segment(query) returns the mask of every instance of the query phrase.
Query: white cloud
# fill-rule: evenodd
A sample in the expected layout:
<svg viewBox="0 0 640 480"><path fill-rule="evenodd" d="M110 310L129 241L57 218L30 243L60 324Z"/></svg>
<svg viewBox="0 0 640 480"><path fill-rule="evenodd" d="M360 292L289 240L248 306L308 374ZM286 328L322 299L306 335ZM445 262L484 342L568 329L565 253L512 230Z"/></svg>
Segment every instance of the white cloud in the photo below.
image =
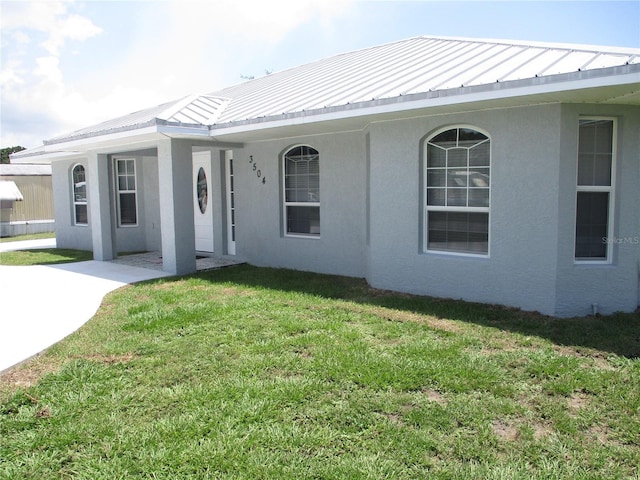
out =
<svg viewBox="0 0 640 480"><path fill-rule="evenodd" d="M41 86L44 82L44 87L56 86L54 87L64 88L62 81L62 73L59 68L59 58L55 56L50 56L46 57L41 57L36 59L37 67L34 72L37 76L41 77Z"/></svg>
<svg viewBox="0 0 640 480"><path fill-rule="evenodd" d="M0 84L2 91L2 147L13 143L29 146L39 143L42 139L35 130L43 127L42 136L50 135L56 127L64 128L73 124L70 120L69 111L62 103L77 95L64 82L64 75L60 68L60 59L67 41L82 41L99 34L103 31L87 18L68 12L71 2L57 1L39 1L19 2L3 2L0 23L2 34L3 63Z"/></svg>
<svg viewBox="0 0 640 480"><path fill-rule="evenodd" d="M46 37L42 45L50 54L57 55L67 39L84 40L101 33L102 29L93 24L91 20L76 14L68 14L68 6L72 5L72 2L58 1L32 1L22 2L13 1L4 3L0 23L0 27L3 31L14 32L14 38L25 40L29 38L24 30L29 30L44 33Z"/></svg>
<svg viewBox="0 0 640 480"><path fill-rule="evenodd" d="M14 88L22 84L24 84L24 80L23 80L19 62L12 61L8 60L10 61L3 62L2 68L0 71L0 86L4 91L5 87L7 88Z"/></svg>
<svg viewBox="0 0 640 480"><path fill-rule="evenodd" d="M195 1L174 0L169 3L174 20L173 27L175 31L191 34L181 38L187 39L192 35L201 32L209 34L217 32L221 38L227 37L230 41L254 44L256 40L272 44L281 40L292 30L308 22L322 23L328 18L345 14L349 9L353 1L343 0L246 0ZM309 41L313 41L313 29L311 29Z"/></svg>
<svg viewBox="0 0 640 480"><path fill-rule="evenodd" d="M145 31L140 34L138 43L129 53L127 61L128 71L135 71L141 82L158 84L169 99L191 93L205 93L241 80L240 75L262 75L266 69L272 70L273 66L265 63L248 71L243 70L243 65L259 62L281 44L292 31L306 27L309 35L295 40L300 44L318 42L320 30L330 24L330 19L348 14L355 0L171 0L157 4L156 19L165 18L170 20L164 25L142 22Z"/></svg>
<svg viewBox="0 0 640 480"><path fill-rule="evenodd" d="M239 70L280 43L289 33L306 25L310 26L309 42L315 42L314 33L330 24L330 19L346 14L355 0L222 0L218 1L170 0L131 4L119 2L101 4L103 17L91 17L97 10L86 4L63 1L3 2L1 19L3 64L0 80L3 114L1 147L10 142L31 147L47 138L194 93L203 93L228 84L230 80L240 81L240 74L259 74L271 65L260 65L258 72ZM108 58L114 63L101 62L90 66L74 63L79 44L98 35L118 41L125 32L131 43L117 46L107 42L101 47L108 50L91 52L95 57ZM117 18L131 13L132 9L143 9L147 15L136 16L132 30L123 32ZM74 83L70 84L71 74L68 67L75 69Z"/></svg>
<svg viewBox="0 0 640 480"><path fill-rule="evenodd" d="M9 1L2 4L2 16L0 20L0 27L4 30L18 29L27 28L40 31L46 31L50 29L57 16L62 15L66 12L66 2L62 1Z"/></svg>
<svg viewBox="0 0 640 480"><path fill-rule="evenodd" d="M49 38L42 44L51 54L55 55L59 53L60 49L64 44L67 39L82 41L101 33L102 29L94 25L90 20L78 15L71 15L63 18L57 17L55 24L55 28L48 30Z"/></svg>

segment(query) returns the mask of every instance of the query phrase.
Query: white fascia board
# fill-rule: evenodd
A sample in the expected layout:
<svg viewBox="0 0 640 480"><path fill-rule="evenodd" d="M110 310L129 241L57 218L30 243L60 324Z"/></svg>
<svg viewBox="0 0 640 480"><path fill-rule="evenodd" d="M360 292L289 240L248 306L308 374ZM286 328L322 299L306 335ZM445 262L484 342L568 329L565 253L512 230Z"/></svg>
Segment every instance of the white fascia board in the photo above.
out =
<svg viewBox="0 0 640 480"><path fill-rule="evenodd" d="M69 150L86 151L91 149L98 143L111 143L123 140L133 140L145 136L157 133L157 127L156 125L139 129L119 131L113 133L105 134L87 135L87 136L58 143L49 144L45 145L45 152L65 150Z"/></svg>
<svg viewBox="0 0 640 480"><path fill-rule="evenodd" d="M111 146L120 146L139 143L151 142L167 136L180 136L201 137L209 140L209 132L208 127L204 126L199 127L195 126L185 127L174 125L153 125L147 127L104 134L92 135L59 143L45 145L45 152L72 151L86 151L95 149L97 145L106 147Z"/></svg>
<svg viewBox="0 0 640 480"><path fill-rule="evenodd" d="M50 165L54 161L62 159L68 159L83 155L83 153L79 151L57 151L35 153L31 156L23 156L19 161L12 159L11 163L16 165L25 164Z"/></svg>
<svg viewBox="0 0 640 480"><path fill-rule="evenodd" d="M209 129L206 125L198 126L193 125L191 126L165 125L157 125L157 132L170 137L174 135L179 136L191 136L209 138Z"/></svg>
<svg viewBox="0 0 640 480"><path fill-rule="evenodd" d="M282 117L259 119L226 126L213 127L210 133L212 137L249 132L252 131L361 117L423 109L468 103L487 102L512 98L551 94L602 87L635 84L640 84L640 71L619 75L598 76L562 81L546 81L545 77L536 78L522 86L514 86L518 81L497 83L479 91L474 86L436 92L426 98L411 99L414 95L372 101L360 106L354 104L320 109L315 112L301 112Z"/></svg>

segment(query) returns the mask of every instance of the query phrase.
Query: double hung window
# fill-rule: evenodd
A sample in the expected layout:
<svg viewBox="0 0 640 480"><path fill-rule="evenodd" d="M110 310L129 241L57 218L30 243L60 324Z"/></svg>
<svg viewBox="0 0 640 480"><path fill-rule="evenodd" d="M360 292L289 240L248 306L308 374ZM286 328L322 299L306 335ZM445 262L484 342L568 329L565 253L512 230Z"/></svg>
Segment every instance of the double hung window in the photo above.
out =
<svg viewBox="0 0 640 480"><path fill-rule="evenodd" d="M426 250L466 254L487 255L489 247L490 166L490 140L488 136L473 129L460 127L445 130L430 138L425 144L426 174L426 201L425 212Z"/></svg>
<svg viewBox="0 0 640 480"><path fill-rule="evenodd" d="M613 212L613 184L615 160L615 119L585 118L579 121L576 215L575 250L575 260L581 262L594 262L609 263L611 259L611 239Z"/></svg>
<svg viewBox="0 0 640 480"><path fill-rule="evenodd" d="M313 236L318 237L320 233L320 190L319 151L309 146L297 146L286 152L283 157L284 167L284 208L285 234L295 236Z"/></svg>
<svg viewBox="0 0 640 480"><path fill-rule="evenodd" d="M114 163L116 184L118 223L119 226L133 226L137 225L137 201L136 178L136 170L135 159L131 158L116 158Z"/></svg>

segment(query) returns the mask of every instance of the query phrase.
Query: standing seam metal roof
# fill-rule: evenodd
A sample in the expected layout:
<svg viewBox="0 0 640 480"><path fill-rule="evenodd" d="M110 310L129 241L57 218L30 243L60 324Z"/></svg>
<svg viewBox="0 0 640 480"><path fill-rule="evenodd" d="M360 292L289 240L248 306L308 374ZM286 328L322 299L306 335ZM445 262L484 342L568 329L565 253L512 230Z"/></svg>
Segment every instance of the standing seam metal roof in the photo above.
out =
<svg viewBox="0 0 640 480"><path fill-rule="evenodd" d="M475 86L640 63L640 49L545 44L504 41L421 36L338 55L269 75L205 95L188 97L115 119L50 140L44 144L63 142L73 138L84 137L166 123L185 125L210 126L389 98L413 94Z"/></svg>
<svg viewBox="0 0 640 480"><path fill-rule="evenodd" d="M472 86L601 68L640 62L640 50L629 52L607 52L588 47L541 45L526 45L517 43L428 37L418 37L332 57L263 78L261 84L251 82L223 90L217 93L234 99L219 118L220 123L251 119L261 117L433 91Z"/></svg>

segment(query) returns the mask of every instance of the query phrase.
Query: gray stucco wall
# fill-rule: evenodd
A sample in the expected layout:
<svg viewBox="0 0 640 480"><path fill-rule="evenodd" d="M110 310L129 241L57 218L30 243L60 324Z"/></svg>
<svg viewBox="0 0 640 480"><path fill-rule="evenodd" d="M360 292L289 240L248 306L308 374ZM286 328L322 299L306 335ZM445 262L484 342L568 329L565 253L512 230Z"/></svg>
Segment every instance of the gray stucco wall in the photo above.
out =
<svg viewBox="0 0 640 480"><path fill-rule="evenodd" d="M141 161L142 168L141 171L142 177L140 177L144 186L141 202L140 209L142 216L145 241L144 239L145 250L154 251L159 251L161 248L161 228L159 202L158 169L157 157L153 156L142 156Z"/></svg>
<svg viewBox="0 0 640 480"><path fill-rule="evenodd" d="M133 152L129 154L118 154L118 157L136 158L136 164L138 215L138 225L129 227L115 227L115 244L118 252L153 250L160 250L160 219L157 157L150 155ZM82 158L74 160L57 160L52 163L52 174L56 223L56 238L58 247L88 250L93 250L92 225L95 220L91 216L91 209L89 209L89 226L77 226L73 224L73 208L71 188L71 169L79 163L84 165L88 175L90 174L87 159ZM95 201L95 192L91 191L90 181L87 181L88 204ZM111 173L113 159L109 157L109 172L108 184L112 186L113 180ZM115 209L115 198L109 198L110 209ZM111 211L111 221L116 222L115 211Z"/></svg>
<svg viewBox="0 0 640 480"><path fill-rule="evenodd" d="M254 265L280 267L359 277L365 276L365 221L366 203L365 136L363 132L356 132L278 140L247 144L243 149L234 149L237 207L237 254ZM320 152L320 196L321 209L320 218L321 238L288 237L283 234L281 168L282 156L291 146L308 144ZM251 156L256 165L256 171L250 162ZM260 179L256 173L260 170Z"/></svg>
<svg viewBox="0 0 640 480"><path fill-rule="evenodd" d="M159 250L161 242L158 178L158 170L157 157L134 152L127 154L118 154L117 158L136 158L136 193L138 213L138 224L134 226L116 226L115 231L117 252L126 252ZM112 201L113 209L116 202Z"/></svg>
<svg viewBox="0 0 640 480"><path fill-rule="evenodd" d="M508 305L558 316L589 315L594 302L601 313L636 310L640 298L640 107L553 104L546 105L429 116L370 124L365 131L349 132L255 142L233 147L236 201L236 257L258 266L271 266L366 278L372 286L404 292ZM489 256L464 256L424 251L423 142L440 128L466 126L488 133L491 141L491 188ZM611 265L578 265L574 261L578 118L582 115L616 116L619 126L615 196L615 238L624 240L614 246ZM304 143L320 151L321 231L320 238L288 237L283 232L282 186L282 155L290 148ZM137 160L139 225L114 229L117 251L162 249L161 209L163 191L156 151L131 152ZM70 169L81 160L56 160L52 165L57 237L60 247L92 249L91 227L72 226ZM215 255L227 254L224 148L201 145L197 148L211 151ZM182 206L193 189L185 174L191 171L188 140L179 141L180 157L172 168L180 168ZM185 231L167 229L165 241L175 240L176 231L184 236L178 244L188 247Z"/></svg>
<svg viewBox="0 0 640 480"><path fill-rule="evenodd" d="M373 286L415 293L516 306L526 309L550 312L554 309L557 224L558 173L557 161L560 141L560 105L529 108L519 108L420 118L403 121L379 123L370 126L371 152L371 210L370 271L368 279ZM421 189L423 141L434 131L443 127L460 125L474 127L487 133L491 140L491 187L489 256L483 257L423 252L423 216Z"/></svg>
<svg viewBox="0 0 640 480"><path fill-rule="evenodd" d="M640 109L634 107L578 105L550 105L439 116L370 125L371 225L368 280L373 286L422 294L509 305L559 316L592 314L591 303L597 303L599 313L611 313L617 310L632 311L638 306L640 255L640 139ZM460 256L425 252L421 241L423 237L421 161L421 142L435 130L448 126L466 125L486 131L491 139L490 254L486 257ZM618 151L615 198L615 238L626 239L614 246L612 265L579 265L574 262L576 184L578 118L582 115L616 116L619 121Z"/></svg>
<svg viewBox="0 0 640 480"><path fill-rule="evenodd" d="M140 155L132 154L118 154L118 158L135 158L136 178L137 225L133 226L119 226L116 219L115 234L115 238L116 252L120 253L125 252L144 251L146 246L146 217L145 212L146 208L145 193L153 187L147 183L145 172L145 163ZM117 208L115 201L112 200L112 209ZM110 158L111 169L115 159ZM116 194L114 189L112 195Z"/></svg>
<svg viewBox="0 0 640 480"><path fill-rule="evenodd" d="M585 105L565 105L563 109L562 148L560 154L560 181L557 303L554 311L558 316L592 314L592 304L597 304L599 312L606 314L616 311L633 311L639 304L640 276L640 107ZM594 265L576 264L573 260L574 239L575 199L577 160L576 148L578 131L576 127L580 115L612 117L618 120L617 157L615 183L615 201L612 260L611 265Z"/></svg>
<svg viewBox="0 0 640 480"><path fill-rule="evenodd" d="M74 166L78 163L84 165L86 172L87 166L86 158L78 160L59 160L52 162L52 178L55 221L56 243L58 248L66 248L84 250L92 250L92 243L91 218L89 213L89 226L77 226L73 224L73 209L71 183L71 172ZM88 186L87 194L90 198L91 193Z"/></svg>

